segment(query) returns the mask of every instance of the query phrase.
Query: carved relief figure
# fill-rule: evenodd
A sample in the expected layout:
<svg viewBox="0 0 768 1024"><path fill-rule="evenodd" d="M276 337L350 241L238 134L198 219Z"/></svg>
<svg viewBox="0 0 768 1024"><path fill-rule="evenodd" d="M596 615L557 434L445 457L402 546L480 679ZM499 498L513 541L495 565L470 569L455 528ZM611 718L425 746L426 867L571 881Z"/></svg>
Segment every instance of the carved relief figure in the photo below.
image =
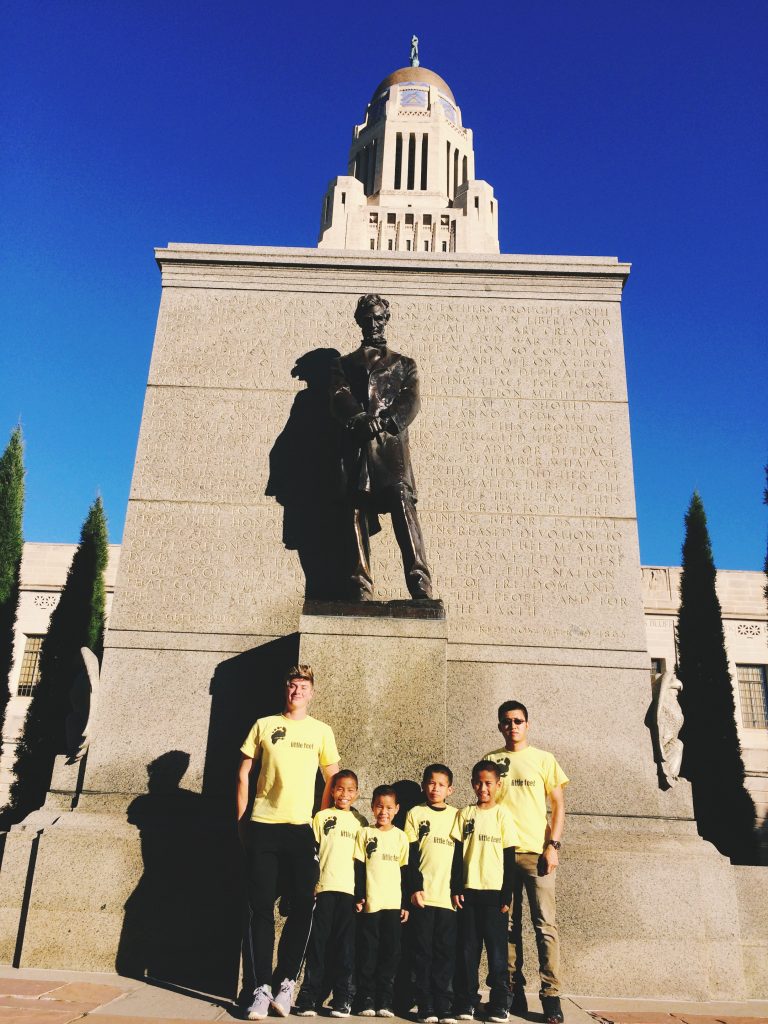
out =
<svg viewBox="0 0 768 1024"><path fill-rule="evenodd" d="M683 744L679 737L684 718L679 701L682 683L672 670L667 670L662 676L658 683L653 720L655 744L657 748L657 756L659 771L668 787L674 786L678 780L682 762Z"/></svg>
<svg viewBox="0 0 768 1024"><path fill-rule="evenodd" d="M390 314L388 301L377 294L366 294L359 299L354 317L363 334L359 349L334 361L331 370L331 410L344 427L342 442L342 473L346 499L347 563L345 571L352 600L372 600L373 582L370 565L370 536L380 529L378 514L389 514L402 556L407 586L412 599L432 598L432 583L416 509L417 493L410 459L408 428L418 414L420 407L418 375L415 361L388 348L385 333Z"/></svg>

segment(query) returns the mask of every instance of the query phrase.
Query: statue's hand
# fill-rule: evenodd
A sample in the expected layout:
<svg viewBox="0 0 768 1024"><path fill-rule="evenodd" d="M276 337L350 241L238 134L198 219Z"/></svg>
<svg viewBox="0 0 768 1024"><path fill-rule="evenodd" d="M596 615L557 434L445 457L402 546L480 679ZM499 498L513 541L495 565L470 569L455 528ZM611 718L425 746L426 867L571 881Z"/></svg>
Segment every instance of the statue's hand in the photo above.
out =
<svg viewBox="0 0 768 1024"><path fill-rule="evenodd" d="M384 427L381 419L376 416L368 416L368 428L370 439L374 438L380 433L384 432Z"/></svg>

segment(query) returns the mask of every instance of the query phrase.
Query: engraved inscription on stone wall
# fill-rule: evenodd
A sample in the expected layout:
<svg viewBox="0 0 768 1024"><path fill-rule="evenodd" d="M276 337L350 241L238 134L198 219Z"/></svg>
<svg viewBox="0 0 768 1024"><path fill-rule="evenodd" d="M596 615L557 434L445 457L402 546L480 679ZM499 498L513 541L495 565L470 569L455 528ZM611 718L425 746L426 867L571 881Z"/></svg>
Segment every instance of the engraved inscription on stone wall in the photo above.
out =
<svg viewBox="0 0 768 1024"><path fill-rule="evenodd" d="M545 514L632 516L633 510L626 407L622 404L427 397L412 430L412 448L423 509L437 510ZM269 470L269 454L291 411L292 393L166 387L149 389L132 495L144 499L253 504L263 501Z"/></svg>
<svg viewBox="0 0 768 1024"><path fill-rule="evenodd" d="M537 644L588 647L643 648L634 523L597 519L424 512L423 527L440 594L449 612L449 638L455 642ZM267 508L195 506L138 502L131 506L121 572L125 573L111 619L115 628L223 632L285 633L296 629L304 588L296 554L282 549L278 514ZM389 525L373 542L373 565L377 595L384 599L406 597L398 553Z"/></svg>
<svg viewBox="0 0 768 1024"><path fill-rule="evenodd" d="M551 302L492 299L483 302L459 297L435 299L399 298L390 292L392 319L387 336L392 347L418 359L425 394L489 397L616 401L626 401L618 304L586 304L570 301ZM319 294L190 289L172 289L164 293L150 376L153 383L224 387L295 388L289 373L297 357L312 348L333 347L345 352L356 346L360 335L352 319L357 296Z"/></svg>
<svg viewBox="0 0 768 1024"><path fill-rule="evenodd" d="M413 459L420 493L419 507L437 591L448 607L450 639L461 642L643 649L644 641L619 305L535 300L400 297L389 292L393 311L389 344L419 361L424 408L412 428ZM356 347L359 335L352 316L358 293L326 294L171 288L164 291L137 461L112 625L119 628L275 635L296 630L304 583L296 552L283 549L281 508L265 494L269 452L284 427L300 384L290 376L295 360L310 349L330 346L344 353ZM372 543L377 597L406 597L398 553L388 520Z"/></svg>

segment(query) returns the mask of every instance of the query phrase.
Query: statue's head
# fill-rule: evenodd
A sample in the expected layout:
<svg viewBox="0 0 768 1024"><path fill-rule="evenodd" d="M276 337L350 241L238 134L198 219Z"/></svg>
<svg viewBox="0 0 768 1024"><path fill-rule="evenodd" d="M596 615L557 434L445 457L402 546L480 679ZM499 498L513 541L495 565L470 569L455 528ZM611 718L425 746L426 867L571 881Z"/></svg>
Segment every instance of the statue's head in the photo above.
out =
<svg viewBox="0 0 768 1024"><path fill-rule="evenodd" d="M364 343L368 345L381 346L386 346L385 329L390 317L390 304L386 299L377 294L370 293L360 297L358 301L354 316L362 331Z"/></svg>

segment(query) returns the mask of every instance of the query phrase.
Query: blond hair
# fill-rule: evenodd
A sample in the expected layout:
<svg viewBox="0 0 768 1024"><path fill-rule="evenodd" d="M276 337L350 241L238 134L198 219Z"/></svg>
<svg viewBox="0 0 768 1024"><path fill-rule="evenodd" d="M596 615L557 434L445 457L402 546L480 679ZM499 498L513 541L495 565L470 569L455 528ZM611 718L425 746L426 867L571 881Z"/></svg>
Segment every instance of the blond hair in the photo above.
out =
<svg viewBox="0 0 768 1024"><path fill-rule="evenodd" d="M285 676L285 683L287 684L295 679L300 679L307 680L314 688L314 674L310 665L306 664L300 664L292 667L288 670Z"/></svg>

